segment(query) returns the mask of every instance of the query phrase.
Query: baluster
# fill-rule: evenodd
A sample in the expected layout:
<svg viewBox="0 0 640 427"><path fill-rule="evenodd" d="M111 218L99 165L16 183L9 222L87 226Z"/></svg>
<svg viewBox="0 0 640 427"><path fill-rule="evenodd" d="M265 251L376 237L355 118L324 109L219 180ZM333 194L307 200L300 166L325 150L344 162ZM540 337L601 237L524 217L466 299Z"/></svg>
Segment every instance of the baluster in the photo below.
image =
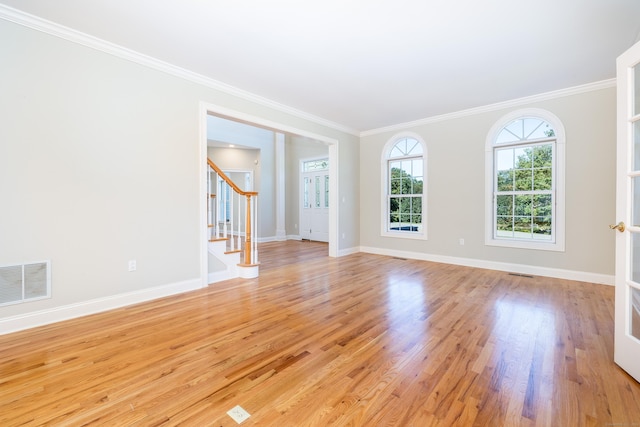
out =
<svg viewBox="0 0 640 427"><path fill-rule="evenodd" d="M227 208L229 207L228 203L229 193L229 186L230 185L225 182L224 187L224 200L222 203L224 211L222 225L223 232L222 237L227 238L228 234L228 224L229 222L227 216Z"/></svg>
<svg viewBox="0 0 640 427"><path fill-rule="evenodd" d="M252 227L251 204L251 195L247 194L246 197L246 215L245 238L245 258L244 263L248 265L252 263L251 259L252 255Z"/></svg>
<svg viewBox="0 0 640 427"><path fill-rule="evenodd" d="M215 228L214 210L215 200L213 196L213 173L214 173L213 169L209 165L207 176L208 180L207 185L207 214L208 238L213 239L215 235Z"/></svg>
<svg viewBox="0 0 640 427"><path fill-rule="evenodd" d="M235 250L235 236L234 213L235 201L238 196L235 190L231 193L230 202L230 213L229 217L230 221L230 250L233 251Z"/></svg>
<svg viewBox="0 0 640 427"><path fill-rule="evenodd" d="M222 186L223 182L220 179L219 174L216 174L216 200L214 212L215 212L214 220L215 236L216 239L220 238L220 230L219 226L220 214L220 202L222 194Z"/></svg>
<svg viewBox="0 0 640 427"><path fill-rule="evenodd" d="M258 198L259 197L255 196L253 206L253 213L252 218L254 219L253 234L254 238L252 239L254 243L253 244L254 248L253 253L253 263L258 265L258 241L257 237L258 233L257 221L258 217Z"/></svg>
<svg viewBox="0 0 640 427"><path fill-rule="evenodd" d="M242 196L241 198L239 193L238 196L238 200L237 219L237 223L236 227L237 229L236 242L238 250L242 250L242 238L241 234L242 216Z"/></svg>

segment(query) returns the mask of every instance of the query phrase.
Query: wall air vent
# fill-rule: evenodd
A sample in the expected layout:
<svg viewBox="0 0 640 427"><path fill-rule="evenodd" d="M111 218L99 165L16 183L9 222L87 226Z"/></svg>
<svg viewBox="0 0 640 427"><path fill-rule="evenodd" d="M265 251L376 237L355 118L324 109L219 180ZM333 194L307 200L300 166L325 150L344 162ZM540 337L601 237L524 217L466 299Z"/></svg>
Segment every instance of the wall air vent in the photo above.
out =
<svg viewBox="0 0 640 427"><path fill-rule="evenodd" d="M50 261L39 262L20 264L0 267L0 306L49 298L51 293Z"/></svg>

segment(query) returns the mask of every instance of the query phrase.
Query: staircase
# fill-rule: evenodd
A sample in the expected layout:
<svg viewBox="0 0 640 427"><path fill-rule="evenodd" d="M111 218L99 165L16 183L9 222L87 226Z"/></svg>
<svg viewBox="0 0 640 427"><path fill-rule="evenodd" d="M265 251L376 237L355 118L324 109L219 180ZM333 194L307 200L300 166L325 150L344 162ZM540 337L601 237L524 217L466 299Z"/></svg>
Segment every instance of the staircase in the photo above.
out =
<svg viewBox="0 0 640 427"><path fill-rule="evenodd" d="M208 245L209 257L215 258L217 264L214 271L209 270L209 283L237 277L246 278L254 278L258 276L259 266L256 235L257 201L258 193L241 190L216 164L207 158L208 168L207 203L208 233Z"/></svg>

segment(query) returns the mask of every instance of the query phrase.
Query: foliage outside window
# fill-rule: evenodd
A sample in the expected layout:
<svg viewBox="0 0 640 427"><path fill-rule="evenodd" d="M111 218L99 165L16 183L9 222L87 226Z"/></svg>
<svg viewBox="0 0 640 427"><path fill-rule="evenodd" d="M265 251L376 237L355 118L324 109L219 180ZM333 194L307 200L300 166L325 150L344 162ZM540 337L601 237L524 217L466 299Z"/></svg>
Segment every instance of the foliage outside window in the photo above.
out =
<svg viewBox="0 0 640 427"><path fill-rule="evenodd" d="M385 191L384 222L383 235L388 235L412 237L424 237L425 232L424 225L424 179L425 175L423 142L413 137L403 137L392 140L391 145L385 150L383 162L386 180L384 185Z"/></svg>
<svg viewBox="0 0 640 427"><path fill-rule="evenodd" d="M563 234L561 228L563 221L558 221L564 209L558 209L558 199L563 197L558 177L562 176L563 150L559 150L559 138L553 125L540 117L519 117L500 128L493 140L491 151L491 233L487 243L504 246L558 250L563 250Z"/></svg>
<svg viewBox="0 0 640 427"><path fill-rule="evenodd" d="M552 225L554 198L553 185L553 142L544 144L496 149L496 214L496 238L506 238L552 240Z"/></svg>

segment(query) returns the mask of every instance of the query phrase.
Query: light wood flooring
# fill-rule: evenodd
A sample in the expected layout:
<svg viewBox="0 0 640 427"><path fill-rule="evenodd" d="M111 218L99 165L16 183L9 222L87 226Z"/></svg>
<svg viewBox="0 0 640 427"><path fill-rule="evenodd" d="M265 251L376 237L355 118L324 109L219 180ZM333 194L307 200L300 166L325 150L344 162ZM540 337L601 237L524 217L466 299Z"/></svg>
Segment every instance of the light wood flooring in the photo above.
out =
<svg viewBox="0 0 640 427"><path fill-rule="evenodd" d="M514 276L507 273L360 253L335 259L327 257L327 244L307 242L261 243L260 278L247 280L237 279L211 285L206 289L0 337L0 426L36 425L77 426L238 426L226 413L238 404L251 415L241 426L578 426L640 426L640 386L613 363L613 287L548 278Z"/></svg>

